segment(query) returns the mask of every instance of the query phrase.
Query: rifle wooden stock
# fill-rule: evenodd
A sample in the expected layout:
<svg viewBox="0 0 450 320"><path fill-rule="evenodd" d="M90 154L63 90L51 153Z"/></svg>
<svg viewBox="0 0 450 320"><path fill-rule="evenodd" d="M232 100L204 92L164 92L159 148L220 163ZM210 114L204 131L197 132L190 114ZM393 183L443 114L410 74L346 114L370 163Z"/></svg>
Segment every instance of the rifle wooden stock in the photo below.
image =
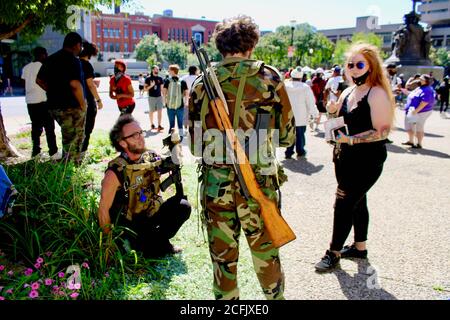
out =
<svg viewBox="0 0 450 320"><path fill-rule="evenodd" d="M274 246L278 248L296 239L295 234L281 215L277 204L266 196L261 189L258 183L254 172L251 166L244 150L236 136L232 125L223 103L219 97L209 102L218 126L219 130L224 130L226 134L228 142L235 152L237 165L239 166L244 180L250 195L259 205L265 228Z"/></svg>

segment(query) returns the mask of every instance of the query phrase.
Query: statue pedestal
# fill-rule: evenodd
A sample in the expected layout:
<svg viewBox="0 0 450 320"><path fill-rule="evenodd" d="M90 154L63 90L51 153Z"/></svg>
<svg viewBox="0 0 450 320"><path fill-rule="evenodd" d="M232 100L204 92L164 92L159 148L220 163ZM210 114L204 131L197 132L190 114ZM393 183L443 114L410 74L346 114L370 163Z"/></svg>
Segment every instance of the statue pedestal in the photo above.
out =
<svg viewBox="0 0 450 320"><path fill-rule="evenodd" d="M439 66L427 66L403 65L399 67L398 66L398 71L397 75L403 74L404 76L405 81L406 81L411 77L412 77L417 73L424 74L428 74L433 71L433 77L437 80L441 82L444 76L444 68Z"/></svg>

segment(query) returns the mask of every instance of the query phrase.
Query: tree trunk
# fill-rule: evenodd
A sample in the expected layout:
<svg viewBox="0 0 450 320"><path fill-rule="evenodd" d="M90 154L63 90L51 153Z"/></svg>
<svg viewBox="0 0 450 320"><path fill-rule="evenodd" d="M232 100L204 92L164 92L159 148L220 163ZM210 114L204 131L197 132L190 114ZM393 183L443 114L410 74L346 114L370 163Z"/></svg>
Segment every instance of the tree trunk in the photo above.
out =
<svg viewBox="0 0 450 320"><path fill-rule="evenodd" d="M6 132L1 111L1 106L0 108L0 160L3 160L10 157L22 157L22 156L17 150L10 142L6 134Z"/></svg>

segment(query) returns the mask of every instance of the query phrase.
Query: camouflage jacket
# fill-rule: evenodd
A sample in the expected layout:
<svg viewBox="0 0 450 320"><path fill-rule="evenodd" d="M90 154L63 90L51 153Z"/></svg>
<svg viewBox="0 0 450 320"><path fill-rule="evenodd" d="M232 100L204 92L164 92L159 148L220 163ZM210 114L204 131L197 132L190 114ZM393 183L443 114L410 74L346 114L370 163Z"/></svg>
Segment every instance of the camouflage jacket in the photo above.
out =
<svg viewBox="0 0 450 320"><path fill-rule="evenodd" d="M278 175L280 170L275 157L275 151L272 142L278 142L281 147L291 146L295 137L295 124L290 102L280 74L275 68L265 65L260 61L234 57L225 59L213 67L218 78L227 101L230 113L230 120L234 128L242 130L248 135L250 129L265 129L268 135L256 143L257 148L249 147L247 151L248 156L257 177L261 175ZM201 125L201 133L205 141L209 140L209 129L216 129L217 125L213 114L210 110L208 97L203 87L202 77L198 77L192 86L189 110L189 129L191 137L191 149L194 155L199 156L200 149L205 163L205 150L214 140L206 142L202 141L198 133ZM220 154L214 153L214 167L224 167L226 162L226 152ZM256 127L262 113L264 117L264 127ZM264 157L261 157L261 150L264 150ZM248 140L255 142L251 138L246 141L249 145ZM236 103L240 105L236 109Z"/></svg>

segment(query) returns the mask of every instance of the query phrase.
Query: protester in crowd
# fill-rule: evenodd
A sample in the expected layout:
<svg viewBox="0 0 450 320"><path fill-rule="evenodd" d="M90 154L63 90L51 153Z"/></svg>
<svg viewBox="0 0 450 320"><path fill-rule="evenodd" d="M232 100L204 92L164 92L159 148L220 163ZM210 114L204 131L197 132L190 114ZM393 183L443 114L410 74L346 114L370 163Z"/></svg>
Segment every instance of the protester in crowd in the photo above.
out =
<svg viewBox="0 0 450 320"><path fill-rule="evenodd" d="M124 239L129 240L132 249L140 250L146 258L155 258L170 254L180 253L182 249L171 244L170 239L174 237L180 228L189 217L191 212L191 207L188 201L177 195L164 201L160 194L160 174L158 160L161 160L159 155L152 151L148 151L145 146L144 133L139 124L130 114L120 116L110 133L111 144L121 154L109 163L102 184L101 196L98 213L99 223L104 232L108 233L116 226L125 227Z"/></svg>
<svg viewBox="0 0 450 320"><path fill-rule="evenodd" d="M72 32L66 35L63 44L63 49L48 57L41 68L36 79L37 84L47 92L47 103L52 117L57 121L61 128L63 151L65 159L70 159L78 163L81 161L80 154L84 136L87 104L85 99L84 76L80 61L78 57L81 52L82 46L82 38L78 33Z"/></svg>
<svg viewBox="0 0 450 320"><path fill-rule="evenodd" d="M422 143L424 136L424 126L427 119L431 116L434 104L435 104L434 91L431 85L432 78L427 74L423 74L420 78L421 86L409 93L405 109L407 116L408 112L412 112L412 115L415 116L415 121L411 121L409 118L411 115L405 117L405 130L407 131L409 140L401 144L407 145L417 149L422 149L423 145ZM417 143L413 140L415 135ZM414 108L413 112L410 108Z"/></svg>
<svg viewBox="0 0 450 320"><path fill-rule="evenodd" d="M197 67L195 66L190 66L188 70L189 74L181 78L183 80L186 82L188 89L189 93L191 91L192 85L197 77L198 77L199 72ZM189 118L189 110L188 106L184 106L183 125L186 133L188 132Z"/></svg>
<svg viewBox="0 0 450 320"><path fill-rule="evenodd" d="M164 83L164 81L159 75L159 67L155 65L152 68L151 75L145 79L145 91L148 91L149 115L150 120L151 130L157 129L159 133L165 129L161 126L162 116L162 111L164 107L164 103L162 95L162 91ZM154 124L154 113L157 112L158 127L156 128Z"/></svg>
<svg viewBox="0 0 450 320"><path fill-rule="evenodd" d="M175 119L176 119L180 135L183 135L183 122L184 108L188 106L189 100L189 92L188 87L185 81L180 79L178 75L179 71L179 65L169 65L169 78L165 80L163 88L163 93L164 99L167 109L170 127L169 134L175 126Z"/></svg>
<svg viewBox="0 0 450 320"><path fill-rule="evenodd" d="M145 79L142 73L138 75L139 92L140 98L142 98L145 91L144 92L145 84Z"/></svg>
<svg viewBox="0 0 450 320"><path fill-rule="evenodd" d="M131 78L125 74L127 68L126 63L122 60L115 60L114 69L114 76L111 77L110 82L110 87L109 94L111 99L117 100L117 104L121 115L127 113L131 115L135 108L134 91L132 84Z"/></svg>
<svg viewBox="0 0 450 320"><path fill-rule="evenodd" d="M443 118L449 106L449 91L450 87L449 82L449 76L446 76L440 86L438 90L439 97L440 101L440 113ZM444 106L445 104L445 108L444 110Z"/></svg>
<svg viewBox="0 0 450 320"><path fill-rule="evenodd" d="M321 260L315 267L318 272L330 271L337 267L341 258L367 258L367 251L366 246L369 218L369 211L367 205L367 193L376 182L382 173L384 163L387 157L386 145L386 139L393 125L395 102L389 82L382 67L382 61L378 49L374 46L367 44L359 44L352 47L347 54L346 72L353 85L346 89L337 102L331 100L327 106L330 117L343 117L348 129L348 135L343 128L339 129L336 136L334 154L335 173L338 184L334 209L333 234L329 249ZM351 230L354 226L354 243L342 248Z"/></svg>
<svg viewBox="0 0 450 320"><path fill-rule="evenodd" d="M291 73L292 80L285 83L286 88L294 115L296 127L296 142L286 149L285 155L286 159L291 159L294 152L294 148L296 149L297 159L305 159L307 152L305 148L306 140L305 134L309 116L311 116L315 119L317 118L319 113L316 107L314 95L310 87L302 81L303 72L296 68Z"/></svg>
<svg viewBox="0 0 450 320"><path fill-rule="evenodd" d="M317 108L319 112L319 115L317 119L316 126L316 130L321 120L322 114L326 114L326 107L325 109L326 102L324 94L325 88L327 81L323 79L324 75L324 71L321 67L316 70L316 76L313 78L312 83L312 87L311 87L314 94Z"/></svg>
<svg viewBox="0 0 450 320"><path fill-rule="evenodd" d="M25 82L25 91L27 107L31 122L32 153L32 157L39 156L41 152L40 143L40 138L44 128L46 136L49 153L52 160L58 160L61 156L58 152L55 133L55 125L54 120L51 116L48 109L46 92L36 83L37 76L41 68L43 63L47 58L47 50L42 47L36 47L33 52L34 54L34 61L26 65L23 69L22 74L22 78Z"/></svg>
<svg viewBox="0 0 450 320"><path fill-rule="evenodd" d="M260 207L254 200L247 198L232 165L221 154L217 154L214 163L202 162L201 171L203 217L206 218L210 253L213 265L214 282L213 289L215 298L223 300L239 299L239 290L237 280L237 270L241 232L245 234L253 257L254 267L262 289L267 299L284 299L284 274L282 269L278 250L274 245L264 227ZM214 66L214 72L218 75L221 87L224 92L235 129L245 132L255 129L257 135L268 130L266 138L259 138L253 151L249 150L250 158L262 154L258 152L268 149L274 132L279 132L279 145L287 147L293 143L295 123L289 100L279 72L275 68L250 58L259 38L259 28L250 17L240 16L217 23L213 37L223 60ZM198 138L196 123L201 122L201 137L205 133L220 129L209 106L203 77L199 77L193 85L190 102L190 126L191 148L194 149ZM274 158L252 165L256 178L254 187L260 187L268 198L278 202L278 192L286 177ZM202 148L206 153L214 142L210 140Z"/></svg>
<svg viewBox="0 0 450 320"><path fill-rule="evenodd" d="M90 137L95 125L95 121L97 113L97 108L102 110L103 104L98 92L97 87L94 82L95 75L94 74L94 70L92 65L89 61L92 56L97 56L98 52L97 46L95 44L84 41L83 44L83 49L80 55L80 60L82 65L82 69L84 74L86 91L87 108L85 130L85 137L81 149L82 157L87 150L89 145Z"/></svg>

